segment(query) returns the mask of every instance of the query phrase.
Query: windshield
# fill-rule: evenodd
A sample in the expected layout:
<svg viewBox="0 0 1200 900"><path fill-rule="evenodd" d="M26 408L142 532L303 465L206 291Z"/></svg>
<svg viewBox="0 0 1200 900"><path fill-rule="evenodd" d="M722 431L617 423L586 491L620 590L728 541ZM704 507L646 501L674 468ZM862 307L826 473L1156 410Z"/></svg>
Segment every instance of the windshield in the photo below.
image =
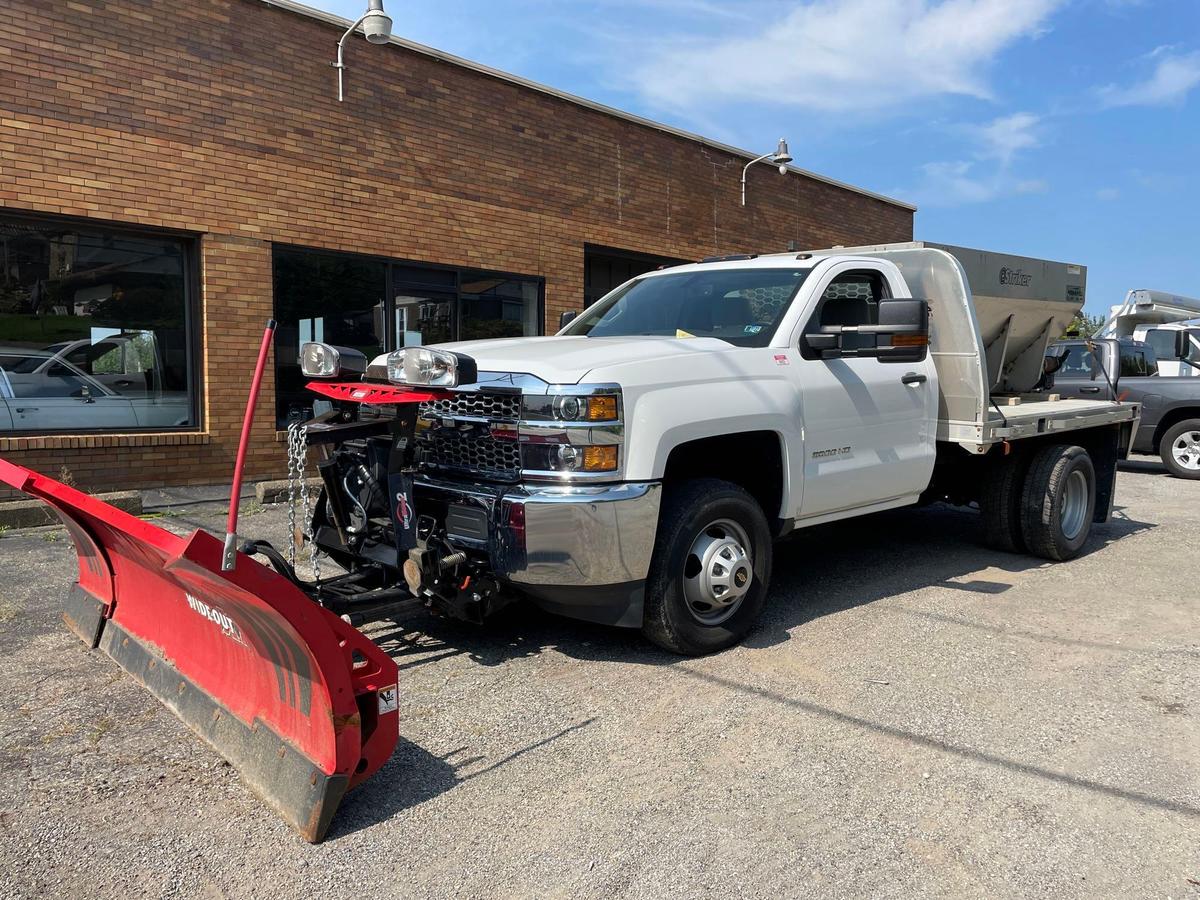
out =
<svg viewBox="0 0 1200 900"><path fill-rule="evenodd" d="M566 334L596 337L621 337L641 335L680 337L714 337L738 346L753 347L767 346L784 314L807 274L808 269L788 268L755 268L751 269L714 269L658 275L638 279L606 297L585 311L565 330Z"/></svg>

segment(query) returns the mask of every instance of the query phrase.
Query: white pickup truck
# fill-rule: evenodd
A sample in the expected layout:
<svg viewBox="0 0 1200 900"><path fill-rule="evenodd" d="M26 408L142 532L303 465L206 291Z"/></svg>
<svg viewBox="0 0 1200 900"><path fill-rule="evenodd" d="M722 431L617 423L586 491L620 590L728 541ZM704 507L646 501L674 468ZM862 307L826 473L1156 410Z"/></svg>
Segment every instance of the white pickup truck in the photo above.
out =
<svg viewBox="0 0 1200 900"><path fill-rule="evenodd" d="M304 588L355 623L382 616L410 594L437 611L479 621L516 593L553 612L595 622L640 628L655 644L689 655L731 646L750 630L768 599L775 539L796 529L922 502L979 504L984 540L992 546L1060 561L1075 556L1112 509L1116 462L1126 455L1139 418L1136 404L1060 398L1047 391L1042 358L1084 302L1083 267L917 243L715 259L653 272L622 285L551 336L405 348L372 361L320 343L302 347L301 366L336 409L297 430L302 445L319 446L324 489L312 519L312 541L347 571ZM280 553L263 548L283 572Z"/></svg>

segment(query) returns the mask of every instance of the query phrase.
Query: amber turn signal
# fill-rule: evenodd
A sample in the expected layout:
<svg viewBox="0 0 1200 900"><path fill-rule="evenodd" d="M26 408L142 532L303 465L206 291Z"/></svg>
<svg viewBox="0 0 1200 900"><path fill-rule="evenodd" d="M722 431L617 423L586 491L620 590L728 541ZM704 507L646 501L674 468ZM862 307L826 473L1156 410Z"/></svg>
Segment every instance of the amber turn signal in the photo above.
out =
<svg viewBox="0 0 1200 900"><path fill-rule="evenodd" d="M617 419L617 398L613 395L599 395L588 398L587 407L587 420L592 421L611 421Z"/></svg>
<svg viewBox="0 0 1200 900"><path fill-rule="evenodd" d="M928 335L922 334L894 334L892 337L892 347L916 347L928 345Z"/></svg>
<svg viewBox="0 0 1200 900"><path fill-rule="evenodd" d="M597 472L616 471L618 461L618 447L614 445L607 445L603 446L589 446L584 449L581 471Z"/></svg>

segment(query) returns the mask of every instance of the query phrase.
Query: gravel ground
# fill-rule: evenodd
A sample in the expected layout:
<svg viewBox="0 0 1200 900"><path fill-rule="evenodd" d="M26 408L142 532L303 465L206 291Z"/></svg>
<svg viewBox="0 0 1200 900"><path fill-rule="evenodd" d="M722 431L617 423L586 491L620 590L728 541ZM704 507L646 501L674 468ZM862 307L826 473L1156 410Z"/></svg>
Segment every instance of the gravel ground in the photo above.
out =
<svg viewBox="0 0 1200 900"><path fill-rule="evenodd" d="M1117 516L1095 534L1084 558L1058 565L982 550L973 543L974 515L941 507L897 512L803 532L778 547L774 590L762 625L745 645L710 658L685 660L658 652L633 633L577 624L518 607L484 630L420 616L371 632L401 665L401 742L385 770L347 798L324 845L308 846L250 794L234 772L102 654L86 652L58 621L57 604L73 574L73 552L61 529L5 534L0 550L0 895L22 897L701 896L1072 896L1200 897L1200 654L1195 587L1200 581L1200 485L1167 478L1157 464L1135 461L1120 474ZM197 524L220 530L217 506L175 506L158 523L181 532ZM243 531L280 539L283 510L254 510Z"/></svg>

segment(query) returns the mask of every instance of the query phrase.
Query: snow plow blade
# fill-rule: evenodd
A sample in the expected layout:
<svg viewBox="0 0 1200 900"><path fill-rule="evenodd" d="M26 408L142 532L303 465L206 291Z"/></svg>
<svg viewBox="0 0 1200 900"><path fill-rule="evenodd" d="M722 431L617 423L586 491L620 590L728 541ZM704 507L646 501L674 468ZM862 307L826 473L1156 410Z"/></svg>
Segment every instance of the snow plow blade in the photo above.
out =
<svg viewBox="0 0 1200 900"><path fill-rule="evenodd" d="M0 482L49 503L62 519L75 544L79 560L79 577L68 593L63 616L67 625L90 647L102 649L238 769L244 780L308 841L321 841L345 792L372 775L390 757L398 738L397 665L365 636L317 604L291 582L239 552L234 570L222 573L222 541L201 530L184 539L45 476L0 459Z"/></svg>

